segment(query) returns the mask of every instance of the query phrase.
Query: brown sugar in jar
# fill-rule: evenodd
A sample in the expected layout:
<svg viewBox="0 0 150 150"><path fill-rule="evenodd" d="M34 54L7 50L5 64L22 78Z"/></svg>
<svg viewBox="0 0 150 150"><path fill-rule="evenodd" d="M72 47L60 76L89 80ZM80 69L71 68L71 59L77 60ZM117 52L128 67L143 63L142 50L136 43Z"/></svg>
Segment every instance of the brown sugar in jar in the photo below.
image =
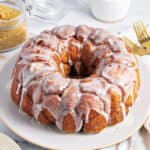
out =
<svg viewBox="0 0 150 150"><path fill-rule="evenodd" d="M0 2L0 52L7 51L11 50L17 47L26 40L27 35L27 31L26 18L24 6L20 1L15 0L11 0L7 1L8 0L4 0Z"/></svg>

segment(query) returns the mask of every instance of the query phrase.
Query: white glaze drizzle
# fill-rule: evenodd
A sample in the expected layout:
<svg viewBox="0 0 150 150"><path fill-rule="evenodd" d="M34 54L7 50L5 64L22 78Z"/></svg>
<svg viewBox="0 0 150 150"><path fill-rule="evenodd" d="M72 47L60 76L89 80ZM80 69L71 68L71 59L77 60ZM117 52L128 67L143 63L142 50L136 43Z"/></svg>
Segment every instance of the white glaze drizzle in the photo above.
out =
<svg viewBox="0 0 150 150"><path fill-rule="evenodd" d="M17 89L16 92L17 96L20 92L21 86L21 83L18 83Z"/></svg>
<svg viewBox="0 0 150 150"><path fill-rule="evenodd" d="M42 105L40 104L34 104L32 110L33 108L33 114L36 120L38 120L39 115L42 110Z"/></svg>
<svg viewBox="0 0 150 150"><path fill-rule="evenodd" d="M123 119L123 121L126 115L126 108L124 103L122 101L120 104L122 111Z"/></svg>
<svg viewBox="0 0 150 150"><path fill-rule="evenodd" d="M57 119L60 113L61 109L61 98L57 95L46 95L43 97L43 101L41 105L42 105L42 107L48 110L57 121Z"/></svg>
<svg viewBox="0 0 150 150"><path fill-rule="evenodd" d="M59 93L63 91L67 86L69 83L69 79L67 79L63 78L61 74L57 72L55 73L51 73L43 80L42 85L43 91L47 94Z"/></svg>

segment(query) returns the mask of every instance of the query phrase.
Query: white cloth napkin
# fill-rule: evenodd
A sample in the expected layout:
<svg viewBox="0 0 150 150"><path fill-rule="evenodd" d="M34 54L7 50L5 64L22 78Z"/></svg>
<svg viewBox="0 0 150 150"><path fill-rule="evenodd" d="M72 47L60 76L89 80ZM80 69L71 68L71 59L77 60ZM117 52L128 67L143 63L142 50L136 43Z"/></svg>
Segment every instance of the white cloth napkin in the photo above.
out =
<svg viewBox="0 0 150 150"><path fill-rule="evenodd" d="M150 73L150 55L145 55L147 56L142 56L141 59L141 61L144 65L149 71ZM145 129L147 130L150 135L150 111L149 114L144 124Z"/></svg>

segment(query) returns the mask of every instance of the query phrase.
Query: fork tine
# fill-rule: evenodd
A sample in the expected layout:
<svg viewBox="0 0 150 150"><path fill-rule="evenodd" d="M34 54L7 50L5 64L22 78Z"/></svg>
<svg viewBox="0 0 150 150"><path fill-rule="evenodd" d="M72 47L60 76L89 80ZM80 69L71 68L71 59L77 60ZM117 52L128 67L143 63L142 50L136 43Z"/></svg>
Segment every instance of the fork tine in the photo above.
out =
<svg viewBox="0 0 150 150"><path fill-rule="evenodd" d="M134 28L134 30L135 32L139 42L141 41L141 34L139 29L138 24L136 21L133 26Z"/></svg>
<svg viewBox="0 0 150 150"><path fill-rule="evenodd" d="M145 39L145 40L149 38L150 38L150 36L145 25L141 19L140 21L141 27L142 27Z"/></svg>
<svg viewBox="0 0 150 150"><path fill-rule="evenodd" d="M140 20L136 23L138 23L138 28L141 34L141 41L140 39L141 42L145 41L144 29L142 25L141 24L141 20Z"/></svg>
<svg viewBox="0 0 150 150"><path fill-rule="evenodd" d="M134 29L136 33L138 40L140 43L145 41L146 40L150 38L150 36L147 30L145 25L144 24L142 20L140 20L135 23L134 24Z"/></svg>

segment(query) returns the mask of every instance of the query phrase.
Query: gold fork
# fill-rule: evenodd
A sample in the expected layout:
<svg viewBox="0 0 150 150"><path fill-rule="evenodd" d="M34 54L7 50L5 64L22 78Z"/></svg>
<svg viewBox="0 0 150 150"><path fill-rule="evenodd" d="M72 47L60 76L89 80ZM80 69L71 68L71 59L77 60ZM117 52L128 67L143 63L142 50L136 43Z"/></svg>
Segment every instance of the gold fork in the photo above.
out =
<svg viewBox="0 0 150 150"><path fill-rule="evenodd" d="M134 30L138 39L139 42L145 49L146 50L150 52L150 36L145 25L142 20L137 21L136 23L134 23L133 27L134 25Z"/></svg>
<svg viewBox="0 0 150 150"><path fill-rule="evenodd" d="M127 37L123 36L122 38L125 44L129 49L131 53L136 54L141 56L145 55L150 54L150 51L149 53L146 49L145 51L145 48L141 47L136 44L131 40Z"/></svg>

